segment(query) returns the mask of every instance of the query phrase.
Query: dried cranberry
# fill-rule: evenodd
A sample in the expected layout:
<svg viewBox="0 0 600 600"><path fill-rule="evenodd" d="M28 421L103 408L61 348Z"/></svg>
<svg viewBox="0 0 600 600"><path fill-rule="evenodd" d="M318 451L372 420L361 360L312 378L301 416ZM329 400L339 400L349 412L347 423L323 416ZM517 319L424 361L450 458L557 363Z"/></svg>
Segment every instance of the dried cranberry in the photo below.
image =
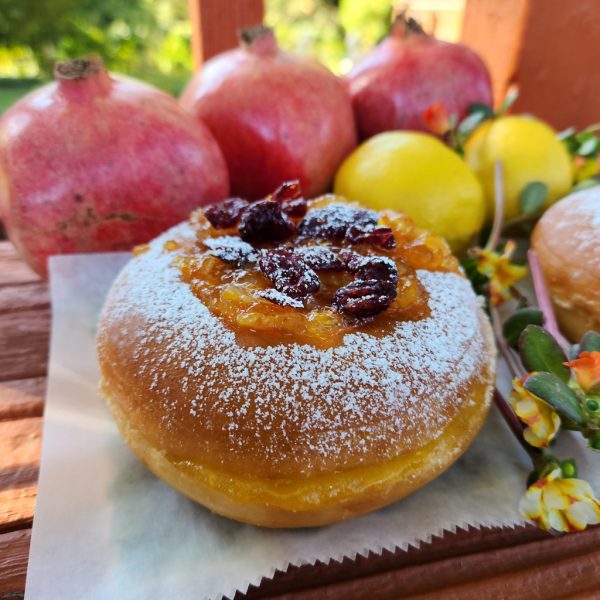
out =
<svg viewBox="0 0 600 600"><path fill-rule="evenodd" d="M348 259L345 253L333 251L330 247L318 246L301 246L296 248L295 251L309 267L316 271L328 270L341 271L347 268Z"/></svg>
<svg viewBox="0 0 600 600"><path fill-rule="evenodd" d="M299 180L294 180L283 183L272 195L271 199L282 203L282 209L285 214L296 217L301 217L306 214L308 206L306 200L302 197L302 193Z"/></svg>
<svg viewBox="0 0 600 600"><path fill-rule="evenodd" d="M393 283L375 280L363 281L365 280L356 280L337 290L333 302L334 306L339 310L357 318L363 318L373 316L388 308L395 298L397 293L396 287Z"/></svg>
<svg viewBox="0 0 600 600"><path fill-rule="evenodd" d="M363 230L372 229L377 225L378 215L373 211L353 208L342 204L333 204L323 208L312 210L299 225L299 234L304 237L326 240L340 240L344 238L349 228L355 226Z"/></svg>
<svg viewBox="0 0 600 600"><path fill-rule="evenodd" d="M234 236L224 236L217 238L208 238L203 240L203 244L209 248L209 253L229 264L233 264L237 266L241 266L246 263L256 261L258 257L253 247L249 244Z"/></svg>
<svg viewBox="0 0 600 600"><path fill-rule="evenodd" d="M241 214L250 202L241 198L229 198L229 199L216 203L210 205L204 209L204 214L213 227L220 229L227 228L235 226L238 222Z"/></svg>
<svg viewBox="0 0 600 600"><path fill-rule="evenodd" d="M280 187L276 189L271 196L272 200L281 202L296 199L302 197L302 193L300 184L299 180L292 180L283 183Z"/></svg>
<svg viewBox="0 0 600 600"><path fill-rule="evenodd" d="M349 270L355 274L358 280L368 281L375 280L389 283L396 286L398 282L398 269L395 262L391 258L380 256L364 256L356 255L350 261L348 265Z"/></svg>
<svg viewBox="0 0 600 600"><path fill-rule="evenodd" d="M302 197L289 200L282 203L282 209L287 215L295 217L302 217L306 214L308 207L306 200Z"/></svg>
<svg viewBox="0 0 600 600"><path fill-rule="evenodd" d="M240 236L244 241L251 242L259 242L282 241L292 236L295 232L295 226L288 216L283 213L280 203L272 200L260 200L248 206L242 214L239 227Z"/></svg>
<svg viewBox="0 0 600 600"><path fill-rule="evenodd" d="M309 294L318 290L320 286L320 280L316 273L299 257L290 249L279 248L279 249L261 251L258 263L261 271L273 284L276 290L286 295L297 299L305 297Z"/></svg>
<svg viewBox="0 0 600 600"><path fill-rule="evenodd" d="M352 244L368 244L386 249L393 249L396 245L396 241L392 229L387 227L377 227L366 230L354 225L347 230L345 240Z"/></svg>

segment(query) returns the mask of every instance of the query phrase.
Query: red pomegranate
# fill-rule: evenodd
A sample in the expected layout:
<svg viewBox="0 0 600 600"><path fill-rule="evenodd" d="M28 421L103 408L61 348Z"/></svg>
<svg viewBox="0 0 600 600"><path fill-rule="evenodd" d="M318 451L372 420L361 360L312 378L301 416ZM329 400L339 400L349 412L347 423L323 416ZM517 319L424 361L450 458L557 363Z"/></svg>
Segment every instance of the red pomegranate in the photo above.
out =
<svg viewBox="0 0 600 600"><path fill-rule="evenodd" d="M459 120L466 116L468 107L475 103L492 104L492 92L489 72L480 57L464 45L440 41L425 33L417 22L402 15L395 20L390 34L350 71L346 77L353 104L359 134L362 140L384 131L399 129L428 131L423 118L423 113L434 104L442 103L450 114L456 114Z"/></svg>
<svg viewBox="0 0 600 600"><path fill-rule="evenodd" d="M339 165L356 145L356 134L350 98L342 82L323 66L309 59L281 51L278 47L272 29L257 27L241 32L241 48L226 52L208 61L188 85L181 98L181 105L206 124L217 140L227 160L233 194L249 199L264 197L286 180L299 179L305 194L310 197L327 191Z"/></svg>
<svg viewBox="0 0 600 600"><path fill-rule="evenodd" d="M149 240L165 229L186 218L193 208L227 197L229 189L226 165L216 142L208 130L183 111L172 97L136 80L108 74L99 59L82 59L57 64L55 71L56 80L27 95L0 118L0 212L11 240L36 272L45 277L47 257L53 254L121 250Z"/></svg>

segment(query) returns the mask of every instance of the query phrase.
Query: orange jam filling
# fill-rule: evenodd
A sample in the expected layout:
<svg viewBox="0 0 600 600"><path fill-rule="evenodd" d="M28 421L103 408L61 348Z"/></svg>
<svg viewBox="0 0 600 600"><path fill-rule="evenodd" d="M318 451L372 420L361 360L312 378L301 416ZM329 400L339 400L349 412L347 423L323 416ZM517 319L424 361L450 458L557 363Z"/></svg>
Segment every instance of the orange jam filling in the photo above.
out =
<svg viewBox="0 0 600 600"><path fill-rule="evenodd" d="M322 348L340 345L345 334L357 331L364 331L383 336L399 321L415 321L429 316L428 295L416 275L416 269L459 273L459 264L443 240L418 228L408 215L387 211L380 213L378 225L392 229L396 242L395 248L387 249L369 244L334 243L335 249L348 248L364 256L385 256L394 261L398 271L397 295L388 308L375 316L362 319L355 318L338 311L332 306L332 300L337 290L351 282L355 277L347 271L319 271L320 288L304 300L302 308L281 305L261 296L262 291L273 289L273 283L264 276L256 264L250 263L240 266L229 264L211 254L202 241L210 238L239 235L236 228L215 229L201 212L192 214L191 222L197 233L196 246L184 248L177 261L183 280L189 284L193 292L208 308L212 313L222 319L236 334L241 343L264 345L290 342L307 343ZM308 216L311 210L333 204L345 203L355 208L362 208L329 194L308 202ZM165 250L175 250L181 246L176 242L167 241ZM274 248L278 244L261 244L260 248Z"/></svg>

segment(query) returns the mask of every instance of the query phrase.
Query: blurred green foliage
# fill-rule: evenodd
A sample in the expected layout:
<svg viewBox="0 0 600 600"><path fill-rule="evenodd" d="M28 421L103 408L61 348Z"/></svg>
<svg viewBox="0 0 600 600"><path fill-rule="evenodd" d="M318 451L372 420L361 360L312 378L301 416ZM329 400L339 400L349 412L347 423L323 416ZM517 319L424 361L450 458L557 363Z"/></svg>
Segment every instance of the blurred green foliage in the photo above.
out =
<svg viewBox="0 0 600 600"><path fill-rule="evenodd" d="M188 0L0 0L0 77L37 77L41 80L50 79L54 62L92 53L100 54L110 70L138 77L174 94L178 94L191 75L192 65L190 49L191 27L188 17ZM389 28L391 0L266 0L266 23L274 27L282 48L314 56L337 73L348 71L354 60L383 37ZM14 93L0 87L0 106ZM227 3L223 0L223 10Z"/></svg>
<svg viewBox="0 0 600 600"><path fill-rule="evenodd" d="M0 115L15 102L28 92L35 87L38 82L28 80L24 80L21 85L0 86Z"/></svg>
<svg viewBox="0 0 600 600"><path fill-rule="evenodd" d="M0 0L0 38L3 42L4 53L0 55L0 75L18 75L19 60L23 66L22 71L29 75L35 74L44 79L50 78L55 61L93 53L101 55L109 69L141 78L175 94L179 92L191 74L190 38L191 28L188 17L188 2L183 0ZM14 56L10 66L8 56ZM14 62L18 66L15 74Z"/></svg>
<svg viewBox="0 0 600 600"><path fill-rule="evenodd" d="M319 60L336 73L342 73L348 71L356 59L363 55L386 35L390 27L392 4L391 0L291 0L265 0L265 23L275 29L280 44L283 48L310 55Z"/></svg>

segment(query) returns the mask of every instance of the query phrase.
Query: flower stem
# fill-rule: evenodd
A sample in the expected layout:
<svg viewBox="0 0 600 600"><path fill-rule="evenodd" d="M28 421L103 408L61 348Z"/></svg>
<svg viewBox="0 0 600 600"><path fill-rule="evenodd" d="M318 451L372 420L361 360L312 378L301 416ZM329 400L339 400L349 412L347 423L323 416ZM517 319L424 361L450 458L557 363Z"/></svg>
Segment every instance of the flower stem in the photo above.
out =
<svg viewBox="0 0 600 600"><path fill-rule="evenodd" d="M528 259L532 276L535 293L538 305L543 314L545 327L565 352L568 356L570 344L562 334L559 329L554 312L544 277L537 254L533 249L528 249Z"/></svg>
<svg viewBox="0 0 600 600"><path fill-rule="evenodd" d="M497 347L505 360L511 372L513 378L520 378L527 373L515 356L512 350L508 345L504 337L498 311L495 307L491 306L490 309L491 320Z"/></svg>
<svg viewBox="0 0 600 600"><path fill-rule="evenodd" d="M494 199L495 209L492 229L485 247L489 251L495 251L500 239L505 210L504 193L503 166L501 161L497 160L494 166Z"/></svg>
<svg viewBox="0 0 600 600"><path fill-rule="evenodd" d="M506 400L496 387L494 390L494 401L502 416L511 431L519 443L531 459L532 463L535 468L539 466L542 455L541 451L527 444L523 437L523 427L521 423L514 413Z"/></svg>

